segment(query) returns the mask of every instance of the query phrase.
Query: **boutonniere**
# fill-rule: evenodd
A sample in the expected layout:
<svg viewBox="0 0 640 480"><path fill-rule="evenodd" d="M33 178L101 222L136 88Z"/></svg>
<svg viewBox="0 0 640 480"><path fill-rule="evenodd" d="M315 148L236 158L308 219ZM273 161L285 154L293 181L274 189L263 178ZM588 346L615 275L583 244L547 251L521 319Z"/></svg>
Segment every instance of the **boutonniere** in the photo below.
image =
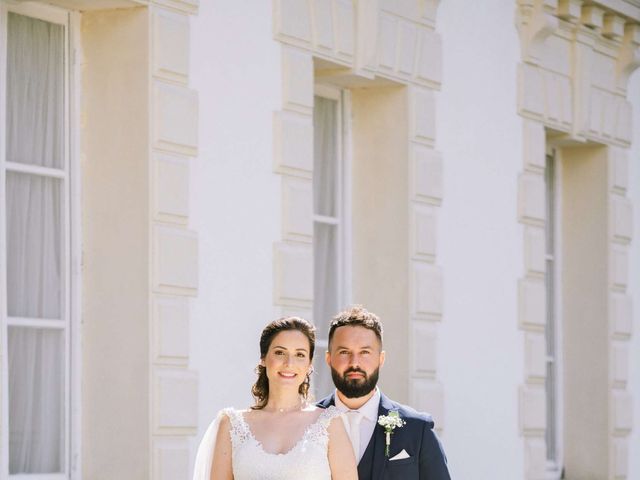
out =
<svg viewBox="0 0 640 480"><path fill-rule="evenodd" d="M382 426L385 430L386 444L385 451L385 455L389 458L389 449L391 440L391 436L393 432L396 427L400 428L406 424L404 420L400 418L398 411L389 411L388 415L380 415L378 419L378 424Z"/></svg>

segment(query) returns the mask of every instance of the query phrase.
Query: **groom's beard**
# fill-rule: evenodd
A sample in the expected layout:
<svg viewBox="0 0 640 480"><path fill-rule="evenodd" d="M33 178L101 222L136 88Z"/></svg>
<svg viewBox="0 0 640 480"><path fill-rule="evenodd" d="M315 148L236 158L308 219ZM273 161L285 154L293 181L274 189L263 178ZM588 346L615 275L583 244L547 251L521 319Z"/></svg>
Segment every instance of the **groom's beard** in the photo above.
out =
<svg viewBox="0 0 640 480"><path fill-rule="evenodd" d="M341 376L332 366L331 370L332 378L335 386L346 398L355 398L362 397L368 394L376 387L379 376L379 367L369 375L361 369L355 368L349 368ZM353 372L363 373L364 378L360 379L356 378L352 379L347 378L347 375Z"/></svg>

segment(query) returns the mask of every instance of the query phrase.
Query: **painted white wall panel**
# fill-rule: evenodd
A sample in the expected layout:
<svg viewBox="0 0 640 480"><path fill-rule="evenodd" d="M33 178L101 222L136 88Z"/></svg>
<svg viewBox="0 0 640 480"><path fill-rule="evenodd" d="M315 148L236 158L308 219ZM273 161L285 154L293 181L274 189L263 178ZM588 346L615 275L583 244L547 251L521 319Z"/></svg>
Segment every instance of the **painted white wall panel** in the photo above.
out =
<svg viewBox="0 0 640 480"><path fill-rule="evenodd" d="M443 437L453 479L523 479L525 442L519 433L518 387L525 377L523 333L518 329L518 303L517 280L524 274L523 227L517 223L518 172L522 171L523 120L518 114L517 67L521 53L518 35L514 22L516 2L507 1L471 2L460 0L439 2L436 30L442 37L443 53L442 90L437 95L437 149L442 152L444 199L438 217L438 264L442 266L445 281L443 322L439 325L438 374L445 388L446 426ZM491 452L501 451L500 469L496 470L495 457ZM544 460L544 445L542 441L540 456ZM483 445L478 450L469 445Z"/></svg>

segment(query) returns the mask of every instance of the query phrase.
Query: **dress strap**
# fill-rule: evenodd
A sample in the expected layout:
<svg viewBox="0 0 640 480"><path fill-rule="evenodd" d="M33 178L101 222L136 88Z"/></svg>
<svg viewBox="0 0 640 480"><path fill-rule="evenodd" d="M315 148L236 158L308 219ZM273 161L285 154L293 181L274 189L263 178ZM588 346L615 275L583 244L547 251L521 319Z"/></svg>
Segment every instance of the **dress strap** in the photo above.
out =
<svg viewBox="0 0 640 480"><path fill-rule="evenodd" d="M236 449L250 437L250 430L245 420L244 420L242 412L233 408L225 408L221 413L226 415L230 421L230 434L233 448Z"/></svg>
<svg viewBox="0 0 640 480"><path fill-rule="evenodd" d="M328 428L331 422L334 418L339 417L344 414L337 407L333 406L329 406L328 408L324 409L321 413L318 418L317 423L321 424L325 429Z"/></svg>

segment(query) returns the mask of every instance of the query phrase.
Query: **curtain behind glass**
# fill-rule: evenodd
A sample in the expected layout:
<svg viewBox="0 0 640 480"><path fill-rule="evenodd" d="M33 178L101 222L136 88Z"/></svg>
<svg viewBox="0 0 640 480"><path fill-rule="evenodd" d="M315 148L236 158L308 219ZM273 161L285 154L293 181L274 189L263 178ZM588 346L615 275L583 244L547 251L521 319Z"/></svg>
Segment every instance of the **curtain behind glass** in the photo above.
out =
<svg viewBox="0 0 640 480"><path fill-rule="evenodd" d="M26 473L49 473L62 472L64 467L64 401L64 330L41 329L20 327L10 327L8 337L9 397L9 474Z"/></svg>
<svg viewBox="0 0 640 480"><path fill-rule="evenodd" d="M339 185L338 166L338 139L337 135L338 101L315 96L314 111L314 161L313 178L314 214L331 217L339 220L338 203L337 197ZM314 225L313 247L314 251L314 322L318 330L318 338L327 338L330 320L339 310L338 279L338 225L316 221ZM329 372L323 366L323 355L317 355L316 375L314 381L314 387L319 396L323 396L334 388Z"/></svg>
<svg viewBox="0 0 640 480"><path fill-rule="evenodd" d="M7 30L7 104L6 161L60 169L64 167L64 27L9 12ZM8 328L9 410L9 473L55 473L64 470L65 400L65 330L14 326ZM8 314L20 325L20 317L43 319L63 319L62 228L63 180L8 171L6 178L6 207Z"/></svg>
<svg viewBox="0 0 640 480"><path fill-rule="evenodd" d="M7 30L7 161L56 168L64 168L64 31L63 26L9 12Z"/></svg>

